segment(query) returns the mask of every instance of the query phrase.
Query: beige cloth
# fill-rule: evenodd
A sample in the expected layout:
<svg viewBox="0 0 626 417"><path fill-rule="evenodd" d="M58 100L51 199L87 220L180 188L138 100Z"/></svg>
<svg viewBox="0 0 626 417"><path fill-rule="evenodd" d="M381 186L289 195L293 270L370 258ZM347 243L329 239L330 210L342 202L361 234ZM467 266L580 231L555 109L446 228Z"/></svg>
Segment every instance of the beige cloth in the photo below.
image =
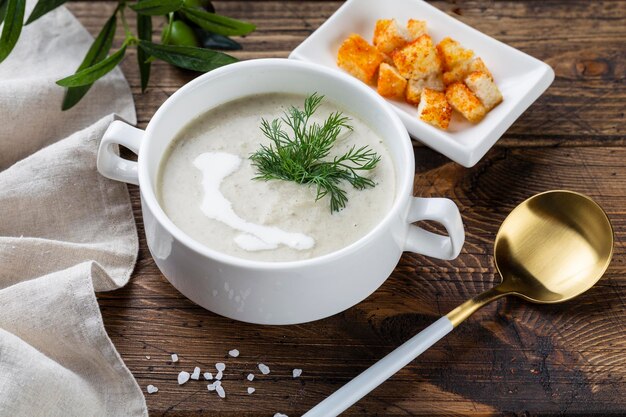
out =
<svg viewBox="0 0 626 417"><path fill-rule="evenodd" d="M0 65L0 416L27 417L147 416L143 394L106 334L94 292L117 289L127 283L136 260L138 246L137 235L126 185L105 179L97 173L95 165L98 142L116 112L131 122L135 122L132 95L120 71L116 70L97 83L78 106L69 112L60 112L63 89L54 85L55 80L75 70L93 39L65 8L61 8L26 27L14 54Z"/></svg>

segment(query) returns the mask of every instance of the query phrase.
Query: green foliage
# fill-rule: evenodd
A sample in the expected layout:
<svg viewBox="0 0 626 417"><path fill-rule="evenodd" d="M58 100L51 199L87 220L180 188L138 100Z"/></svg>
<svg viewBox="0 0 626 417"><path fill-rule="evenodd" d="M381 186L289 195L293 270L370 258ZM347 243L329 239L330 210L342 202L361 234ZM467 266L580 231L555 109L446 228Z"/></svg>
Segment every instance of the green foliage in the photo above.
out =
<svg viewBox="0 0 626 417"><path fill-rule="evenodd" d="M128 48L137 47L137 56L140 75L142 93L147 88L151 71L151 63L156 59L160 59L178 67L195 71L205 72L238 61L233 57L213 49L229 50L240 49L241 45L226 36L245 35L256 29L254 25L216 14L213 6L210 0L139 0L131 5L125 0L118 0L118 6L113 14L104 25L74 74L57 81L57 84L68 88L62 104L62 110L70 109L80 101L90 89L94 82L114 69L123 59ZM4 22L0 36L0 63L9 56L18 41L24 22L26 0L0 0L0 23ZM31 23L66 2L68 0L38 0L26 23ZM171 28L176 26L188 29L186 33L191 34L201 47L189 46L166 45L173 34ZM152 43L153 16L163 15L169 20L163 35L163 44ZM125 38L120 48L114 53L107 57L114 40L117 24L121 20L124 30ZM137 13L137 35L133 34L126 20L124 12L128 7Z"/></svg>
<svg viewBox="0 0 626 417"><path fill-rule="evenodd" d="M256 29L255 25L212 13L196 8L182 7L181 12L186 18L209 32L225 36L241 36L249 34Z"/></svg>
<svg viewBox="0 0 626 417"><path fill-rule="evenodd" d="M82 62L75 72L80 72L100 62L106 58L112 44L116 32L117 24L116 12L115 12L107 21L91 46ZM78 103L91 87L93 83L77 87L69 87L66 91L62 105L62 109L66 110L71 108Z"/></svg>
<svg viewBox="0 0 626 417"><path fill-rule="evenodd" d="M3 21L6 13L7 5L7 0L0 0L0 25Z"/></svg>
<svg viewBox="0 0 626 417"><path fill-rule="evenodd" d="M183 0L143 0L129 6L133 10L140 14L151 16L164 15L179 10L183 5Z"/></svg>
<svg viewBox="0 0 626 417"><path fill-rule="evenodd" d="M151 69L151 61L149 61L149 55L142 49L138 47L137 56L140 75L142 93L146 90L149 81ZM152 41L152 20L150 16L137 14L137 30L139 39L150 42Z"/></svg>
<svg viewBox="0 0 626 417"><path fill-rule="evenodd" d="M0 63L6 59L13 49L18 40L22 30L25 11L25 6L26 0L6 0L5 22L0 37Z"/></svg>
<svg viewBox="0 0 626 417"><path fill-rule="evenodd" d="M359 148L353 147L346 153L328 160L329 155L340 133L345 129L352 130L348 119L340 112L332 113L323 124L310 123L310 119L320 106L323 96L313 94L305 99L304 110L291 106L281 119L274 119L271 123L263 118L261 128L264 135L271 140L270 146L264 145L249 158L259 174L254 179L269 180L283 180L315 185L317 189L316 201L329 195L331 213L344 208L348 200L345 190L340 187L344 181L350 183L355 189L363 189L376 186L370 178L361 176L360 172L373 170L380 160L380 156L368 147L364 146ZM289 127L291 135L283 129L283 123Z"/></svg>
<svg viewBox="0 0 626 417"><path fill-rule="evenodd" d="M220 52L197 47L155 44L147 41L139 41L139 48L143 49L146 53L178 67L201 72L206 72L214 69L237 61L237 59L229 55Z"/></svg>
<svg viewBox="0 0 626 417"><path fill-rule="evenodd" d="M37 4L36 4L27 21L26 24L27 25L31 23L47 13L53 10L67 1L68 0L39 0Z"/></svg>
<svg viewBox="0 0 626 417"><path fill-rule="evenodd" d="M64 87L76 87L85 86L91 84L115 68L122 60L126 51L126 45L123 45L120 49L105 59L94 65L80 71L72 75L57 81L57 84Z"/></svg>

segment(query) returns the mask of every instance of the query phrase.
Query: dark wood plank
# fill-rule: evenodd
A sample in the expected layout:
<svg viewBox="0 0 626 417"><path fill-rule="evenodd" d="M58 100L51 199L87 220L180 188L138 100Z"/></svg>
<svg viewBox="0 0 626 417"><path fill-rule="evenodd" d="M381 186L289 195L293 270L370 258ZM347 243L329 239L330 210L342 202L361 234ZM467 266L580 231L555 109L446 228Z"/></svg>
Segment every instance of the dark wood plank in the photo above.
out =
<svg viewBox="0 0 626 417"><path fill-rule="evenodd" d="M191 303L172 288L159 272L146 249L137 188L130 187L141 240L140 258L131 283L122 290L98 295L107 331L141 386L156 384L160 392L146 397L152 416L270 416L278 410L291 416L300 415L399 344L466 299L493 285L497 278L491 258L492 243L500 223L514 206L535 192L565 187L591 195L607 210L616 230L615 258L608 272L599 284L581 298L561 305L536 306L513 299L503 300L480 311L466 323L346 413L355 416L547 415L626 416L626 138L624 132L625 76L626 2L620 1L434 2L437 7L482 31L552 64L558 76L550 90L517 121L485 159L473 169L465 169L428 149L416 145L415 195L450 197L460 205L466 226L467 242L460 257L452 262L440 261L405 253L394 273L379 290L359 305L328 319L302 325L284 327L247 325L219 317ZM218 11L257 23L259 30L242 41L246 49L236 55L241 58L283 57L338 8L341 2L215 1ZM135 96L140 127L144 126L161 103L180 86L196 76L157 61L149 91L140 95L134 56L129 56L122 65ZM228 363L224 383L228 397L224 401L207 392L205 384L193 381L181 387L176 383L177 372L198 366L209 371L218 360ZM70 2L69 7L94 35L114 7L114 2ZM271 367L272 373L249 384L244 378L261 360ZM305 369L301 379L291 379L291 368ZM241 351L239 359L227 358L227 351L235 347ZM171 352L179 353L180 363L170 364ZM244 393L247 385L258 389L251 397Z"/></svg>

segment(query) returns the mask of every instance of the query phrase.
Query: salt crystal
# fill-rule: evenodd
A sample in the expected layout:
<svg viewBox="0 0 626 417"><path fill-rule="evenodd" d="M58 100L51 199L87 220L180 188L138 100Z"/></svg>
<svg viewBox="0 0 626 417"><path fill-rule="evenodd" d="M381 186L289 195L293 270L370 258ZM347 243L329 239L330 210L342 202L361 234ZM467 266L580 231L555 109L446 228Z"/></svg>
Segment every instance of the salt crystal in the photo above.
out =
<svg viewBox="0 0 626 417"><path fill-rule="evenodd" d="M150 356L146 355L145 358L149 360L150 358Z"/></svg>
<svg viewBox="0 0 626 417"><path fill-rule="evenodd" d="M247 380L249 381L253 381L254 379L254 374L251 373L247 375Z"/></svg>
<svg viewBox="0 0 626 417"><path fill-rule="evenodd" d="M172 354L171 357L171 359L173 363L178 362L179 359L177 354Z"/></svg>
<svg viewBox="0 0 626 417"><path fill-rule="evenodd" d="M216 380L214 383L214 386L217 387L222 385L221 381L220 380Z"/></svg>
<svg viewBox="0 0 626 417"><path fill-rule="evenodd" d="M200 367L195 367L193 372L191 376L190 377L195 380L199 380L200 375L201 371Z"/></svg>
<svg viewBox="0 0 626 417"><path fill-rule="evenodd" d="M261 362L258 366L259 370L261 371L263 375L266 375L270 373L270 371L269 367L262 363Z"/></svg>
<svg viewBox="0 0 626 417"><path fill-rule="evenodd" d="M223 376L223 375L222 371L218 371L218 372L215 377L217 380L221 380Z"/></svg>
<svg viewBox="0 0 626 417"><path fill-rule="evenodd" d="M205 380L212 380L213 378L213 377L212 373L208 372L205 372L204 375L203 374Z"/></svg>
<svg viewBox="0 0 626 417"><path fill-rule="evenodd" d="M235 358L239 356L240 354L240 352L236 349L234 349L228 352L231 357L235 357Z"/></svg>
<svg viewBox="0 0 626 417"><path fill-rule="evenodd" d="M208 391L214 391L216 388L214 383L210 384L208 384L207 387Z"/></svg>
<svg viewBox="0 0 626 417"><path fill-rule="evenodd" d="M273 417L288 417L287 415L280 413L275 413Z"/></svg>
<svg viewBox="0 0 626 417"><path fill-rule="evenodd" d="M247 390L248 394L251 394L255 392L255 388L251 387L248 387Z"/></svg>
<svg viewBox="0 0 626 417"><path fill-rule="evenodd" d="M218 371L224 371L226 367L224 363L216 363L215 366Z"/></svg>
<svg viewBox="0 0 626 417"><path fill-rule="evenodd" d="M221 385L216 387L216 391L219 397L221 398L225 398L226 396L226 394L224 389Z"/></svg>
<svg viewBox="0 0 626 417"><path fill-rule="evenodd" d="M147 392L150 394L156 393L158 390L158 388L156 386L152 385L148 385L147 388Z"/></svg>
<svg viewBox="0 0 626 417"><path fill-rule="evenodd" d="M190 378L190 374L189 373L185 371L181 371L178 376L178 381L179 385L185 384Z"/></svg>
<svg viewBox="0 0 626 417"><path fill-rule="evenodd" d="M302 369L295 368L297 369L293 369L292 374L293 378L297 378L301 376L302 372Z"/></svg>

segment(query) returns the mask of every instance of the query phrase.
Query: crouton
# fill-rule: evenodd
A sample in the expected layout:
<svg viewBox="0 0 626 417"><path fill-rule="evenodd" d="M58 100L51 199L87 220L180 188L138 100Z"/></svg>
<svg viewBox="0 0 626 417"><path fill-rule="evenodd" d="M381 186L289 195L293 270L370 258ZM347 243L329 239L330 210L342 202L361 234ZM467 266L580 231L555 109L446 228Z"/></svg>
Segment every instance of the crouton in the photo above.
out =
<svg viewBox="0 0 626 417"><path fill-rule="evenodd" d="M459 43L451 38L446 37L437 45L437 49L440 55L443 65L444 71L450 71L460 64L471 59L474 55L473 51L462 47Z"/></svg>
<svg viewBox="0 0 626 417"><path fill-rule="evenodd" d="M371 83L379 66L385 57L378 49L371 45L364 39L360 36L356 34L352 34L343 42L339 49L337 61L337 65L359 79L366 83Z"/></svg>
<svg viewBox="0 0 626 417"><path fill-rule="evenodd" d="M410 41L412 41L423 35L428 34L427 29L427 25L426 21L421 20L409 19L407 25L407 30L409 34Z"/></svg>
<svg viewBox="0 0 626 417"><path fill-rule="evenodd" d="M441 71L441 62L436 50L433 45L432 40L429 35L422 35L403 48L394 52L392 56L395 65L402 76L408 79L420 79Z"/></svg>
<svg viewBox="0 0 626 417"><path fill-rule="evenodd" d="M454 82L463 81L470 73L478 71L482 72L493 78L490 72L485 65L481 58L477 58L470 61L465 61L459 64L453 69L449 71L443 73L443 81L446 86Z"/></svg>
<svg viewBox="0 0 626 417"><path fill-rule="evenodd" d="M376 22L373 39L373 43L382 53L389 54L395 50L404 47L409 41L409 34L407 30L398 25L397 21L394 19L381 19Z"/></svg>
<svg viewBox="0 0 626 417"><path fill-rule="evenodd" d="M421 94L419 105L417 109L418 117L422 120L445 131L447 129L451 118L452 110L450 104L446 101L446 97L444 93L425 88L424 88Z"/></svg>
<svg viewBox="0 0 626 417"><path fill-rule="evenodd" d="M481 102L485 108L489 111L501 102L503 98L501 93L491 77L484 72L476 71L467 76L465 80L467 86Z"/></svg>
<svg viewBox="0 0 626 417"><path fill-rule="evenodd" d="M377 90L381 96L394 99L402 99L404 98L407 81L404 77L401 76L397 69L392 66L385 63L382 63L379 68L379 72Z"/></svg>
<svg viewBox="0 0 626 417"><path fill-rule="evenodd" d="M444 85L440 74L433 74L428 77L417 80L409 80L406 90L406 101L411 104L415 105L419 105L421 94L425 87L431 90L443 92L444 90Z"/></svg>
<svg viewBox="0 0 626 417"><path fill-rule="evenodd" d="M445 93L446 98L452 107L460 113L468 120L473 123L479 122L485 115L487 111L480 101L464 83L456 82L448 86Z"/></svg>
<svg viewBox="0 0 626 417"><path fill-rule="evenodd" d="M476 57L474 60L470 61L469 66L469 72L482 72L486 74L491 78L493 79L493 76L484 63L480 57Z"/></svg>

